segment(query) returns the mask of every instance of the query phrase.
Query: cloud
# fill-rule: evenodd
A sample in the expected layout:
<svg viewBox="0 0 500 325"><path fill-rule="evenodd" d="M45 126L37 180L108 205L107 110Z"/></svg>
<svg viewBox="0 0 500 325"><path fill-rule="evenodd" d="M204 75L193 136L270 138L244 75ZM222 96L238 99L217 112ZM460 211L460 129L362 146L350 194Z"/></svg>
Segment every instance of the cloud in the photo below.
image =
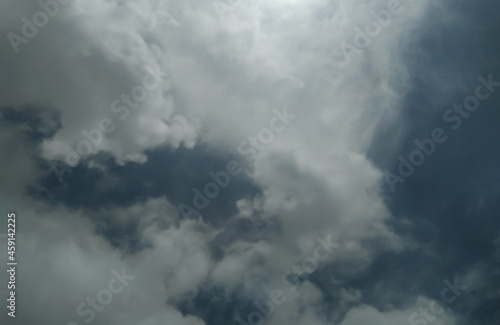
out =
<svg viewBox="0 0 500 325"><path fill-rule="evenodd" d="M222 21L210 1L70 1L16 53L6 36L1 44L0 60L7 63L0 79L0 150L9 153L1 158L0 185L2 192L1 213L15 210L19 217L19 254L23 260L19 275L19 320L25 323L83 323L76 307L108 286L112 271L125 269L136 278L104 310L96 312L95 324L231 324L238 315L246 321L259 310L254 301L266 301L274 290L281 290L286 298L265 320L270 324L407 324L413 312L436 296L436 281L465 273L473 289L432 323L437 325L470 322L483 301L493 306L499 296L484 284L496 277L491 259L498 250L498 222L490 216L498 215L496 98L490 101L407 181L394 193L384 192L383 177L403 152L411 152L414 138L442 125L442 112L476 86L465 76L467 57L477 51L492 64L493 40L462 49L480 27L461 5L452 2L378 1L268 1L251 11L235 4ZM177 206L192 203L193 190L211 181L210 172L219 172L233 159L239 162L243 171L198 215L182 219ZM39 3L2 1L0 29L23 34L23 16L30 18L41 9ZM283 131L273 133L273 141L260 141L251 160L237 149L268 128L284 106L294 117ZM314 272L303 276L304 261L314 254L320 236L341 244ZM87 140L94 153L77 160L60 182L51 167L53 159L67 165L67 157L83 147ZM359 46L360 38L388 10L393 13L386 26L370 36L369 43L346 55L341 45ZM282 278L288 270L301 276L294 290ZM112 122L113 131L104 133L106 119ZM495 317L489 310L482 320ZM480 12L495 12L482 5ZM477 297L486 291L486 301Z"/></svg>

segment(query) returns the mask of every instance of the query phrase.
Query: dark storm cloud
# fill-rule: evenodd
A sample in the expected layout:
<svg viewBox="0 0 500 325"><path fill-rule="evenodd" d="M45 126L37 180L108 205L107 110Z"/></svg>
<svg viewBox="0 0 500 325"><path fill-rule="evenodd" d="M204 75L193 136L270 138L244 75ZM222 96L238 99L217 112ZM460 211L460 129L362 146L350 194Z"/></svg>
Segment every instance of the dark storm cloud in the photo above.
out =
<svg viewBox="0 0 500 325"><path fill-rule="evenodd" d="M241 157L217 152L207 147L199 146L192 149L180 148L176 150L165 148L147 152L148 161L144 164L132 163L127 163L123 166L117 165L111 158L101 154L93 158L103 163L104 170L97 168L89 168L87 164L82 164L73 169L71 173L64 174L64 182L59 183L53 172L41 180L44 190L33 190L32 195L38 198L49 201L54 204L61 203L75 209L82 208L91 210L109 206L129 206L147 199L164 196L176 206L183 203L193 207L194 187L202 191L205 184L213 181L209 175L210 171L216 173L225 169L228 162L236 159L244 168L245 160ZM220 190L220 194L215 198L210 200L209 205L201 211L206 221L216 224L237 212L235 202L243 197L252 197L260 191L243 172L239 175L232 177L226 188Z"/></svg>
<svg viewBox="0 0 500 325"><path fill-rule="evenodd" d="M214 181L208 174L225 170L228 161L237 160L244 169L248 162L240 156L231 155L201 146L189 150L182 147L176 150L165 148L147 152L148 160L145 164L127 163L123 166L117 165L112 158L99 154L91 158L100 162L105 169L89 168L88 161L72 169L71 173L64 174L64 182L60 183L47 163L41 162L39 167L47 172L40 181L40 185L29 190L30 196L54 205L64 205L72 209L85 209L96 224L96 232L102 235L115 247L132 253L145 248L140 242L141 228L136 220L130 220L125 223L117 223L115 219L106 212L98 212L104 208L129 207L153 198L166 197L175 207L183 203L193 208L194 188L202 191L206 184ZM217 197L210 199L207 207L200 211L204 221L224 230L211 245L215 257L221 254L220 248L239 240L255 241L269 236L269 232L275 232L276 222L261 220L231 219L237 212L236 201L245 198L253 199L261 190L243 173L232 177L228 185L222 189ZM178 215L180 221L183 217L180 211ZM189 218L196 218L199 214L194 214Z"/></svg>
<svg viewBox="0 0 500 325"><path fill-rule="evenodd" d="M42 107L6 107L1 109L0 108L1 118L4 123L24 125L28 126L27 134L33 141L38 142L43 141L43 139L52 137L61 127L60 112Z"/></svg>
<svg viewBox="0 0 500 325"><path fill-rule="evenodd" d="M214 260L220 260L224 255L223 249L232 243L242 240L249 242L256 242L260 240L270 240L282 230L278 221L274 219L267 220L259 217L260 216L255 216L252 218L240 218L230 219L224 226L224 231L214 238L213 242L210 244Z"/></svg>
<svg viewBox="0 0 500 325"><path fill-rule="evenodd" d="M343 244L338 253L301 281L297 291L265 321L270 324L318 325L337 324L404 325L423 299L439 299L446 279L466 274L470 286L433 325L494 324L498 318L498 268L500 191L499 148L500 87L455 131L443 119L443 112L473 93L480 75L500 81L498 3L401 1L402 11L362 52L360 65L341 68L336 58L340 42L353 39L353 29L374 19L372 11L387 8L387 1L342 2L349 25L334 23L341 3L332 0L268 2L251 15L236 7L221 23L209 2L164 1L176 22L157 28L160 10L147 1L130 2L77 1L54 19L15 58L10 50L1 56L16 63L3 82L13 89L2 96L2 136L12 136L15 146L0 138L2 148L29 148L12 152L2 175L2 191L19 179L23 181L2 200L2 209L16 203L26 223L21 248L25 261L19 313L21 321L27 323L43 319L42 323L79 319L74 306L100 290L99 283L108 280L109 270L124 261L136 278L125 298L105 308L93 324L190 325L234 324L237 314L244 319L257 309L252 301L267 299L271 290L284 286L282 274L298 267L311 252L319 233L329 232ZM81 131L107 115L113 98L139 84L146 65L157 65L170 74L162 83L162 91L155 92L99 149L99 153L83 161L59 181L51 168L50 160L64 158L66 146L82 140ZM399 154L406 157L415 149L414 139L428 138L437 127L444 129L448 139L391 193L381 173L397 171ZM289 105L298 117L249 163L230 149L269 125L273 107ZM203 218L180 218L177 208L181 203L193 207L194 188L201 190L212 180L208 173L222 171L233 158L245 168L201 212ZM10 102L44 102L41 98L55 105L53 110L12 106ZM185 123L171 125L169 118L179 113ZM19 29L17 16L1 26ZM25 77L18 67L34 71ZM386 192L381 195L377 184L380 180Z"/></svg>
<svg viewBox="0 0 500 325"><path fill-rule="evenodd" d="M402 183L397 183L393 194L387 186L388 204L396 219L412 221L411 231L403 234L415 240L419 245L416 251L399 254L390 253L376 262L367 270L365 283L359 278L355 287L362 288L371 304L383 308L385 300L377 295L376 285L381 284L385 291L396 296L394 300L404 302L409 298L424 294L430 297L439 297L440 281L458 272L486 268L485 274L489 274L499 266L494 262L495 248L492 244L500 229L499 215L500 211L500 172L498 168L500 140L500 87L489 98L480 102L480 107L455 130L450 127L454 124L443 122L443 113L455 103L462 103L465 97L474 94L475 87L479 84L477 77L492 75L494 81L500 81L500 63L498 59L500 48L498 12L500 5L492 0L484 3L461 2L451 7L452 11L458 11L458 20L451 23L430 18L429 23L405 54L406 61L412 66L412 89L401 112L400 125L381 126L370 151L373 161L383 169L397 174L399 154L407 158L411 151L415 149L414 139L430 138L433 128L442 128L448 137L445 143L437 144L436 151ZM496 311L487 307L499 298L487 298L499 290L497 285L490 288L482 288L484 296L477 301L470 296L459 300L453 308L467 315L468 319L487 323L498 317ZM498 281L498 276L489 275L483 282ZM383 143L398 144L389 147ZM396 225L396 232L401 233Z"/></svg>

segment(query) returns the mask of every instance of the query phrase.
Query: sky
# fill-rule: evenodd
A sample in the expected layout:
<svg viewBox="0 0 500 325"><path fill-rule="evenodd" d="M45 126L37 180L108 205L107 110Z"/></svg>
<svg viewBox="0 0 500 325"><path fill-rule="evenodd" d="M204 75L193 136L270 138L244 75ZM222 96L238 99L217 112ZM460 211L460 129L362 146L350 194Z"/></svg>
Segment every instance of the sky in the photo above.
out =
<svg viewBox="0 0 500 325"><path fill-rule="evenodd" d="M500 20L500 2L492 0L266 0L127 0L1 0L0 13L0 251L1 324L80 325L280 325L492 325L500 323L500 127Z"/></svg>

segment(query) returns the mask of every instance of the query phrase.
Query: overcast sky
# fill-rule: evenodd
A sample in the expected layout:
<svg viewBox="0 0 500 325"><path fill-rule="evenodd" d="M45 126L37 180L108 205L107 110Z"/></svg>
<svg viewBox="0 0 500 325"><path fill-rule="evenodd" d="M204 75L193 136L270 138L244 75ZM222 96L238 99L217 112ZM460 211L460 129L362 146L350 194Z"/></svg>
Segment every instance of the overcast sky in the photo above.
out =
<svg viewBox="0 0 500 325"><path fill-rule="evenodd" d="M500 323L500 58L500 2L493 0L214 0L0 0L0 264L1 324L92 325L283 325L492 325ZM16 318L8 315L7 221L10 212L16 214Z"/></svg>

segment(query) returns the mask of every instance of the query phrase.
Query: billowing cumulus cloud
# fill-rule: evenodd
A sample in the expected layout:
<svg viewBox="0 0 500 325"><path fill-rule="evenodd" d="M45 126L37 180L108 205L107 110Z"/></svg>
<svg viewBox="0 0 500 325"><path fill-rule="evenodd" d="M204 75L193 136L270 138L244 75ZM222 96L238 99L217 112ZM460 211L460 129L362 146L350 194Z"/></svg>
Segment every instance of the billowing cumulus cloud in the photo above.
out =
<svg viewBox="0 0 500 325"><path fill-rule="evenodd" d="M498 113L500 72L497 55L500 45L496 38L498 5L490 0L477 5L463 1L360 0L268 1L163 1L43 0L36 2L7 0L1 3L0 84L1 214L15 212L18 224L15 250L19 260L16 289L16 319L2 311L1 323L78 324L284 324L492 324L498 321L498 277L499 245L498 198ZM1 272L0 296L10 297L8 272ZM0 237L3 261L7 256L7 237ZM0 225L0 234L7 233L7 223Z"/></svg>

